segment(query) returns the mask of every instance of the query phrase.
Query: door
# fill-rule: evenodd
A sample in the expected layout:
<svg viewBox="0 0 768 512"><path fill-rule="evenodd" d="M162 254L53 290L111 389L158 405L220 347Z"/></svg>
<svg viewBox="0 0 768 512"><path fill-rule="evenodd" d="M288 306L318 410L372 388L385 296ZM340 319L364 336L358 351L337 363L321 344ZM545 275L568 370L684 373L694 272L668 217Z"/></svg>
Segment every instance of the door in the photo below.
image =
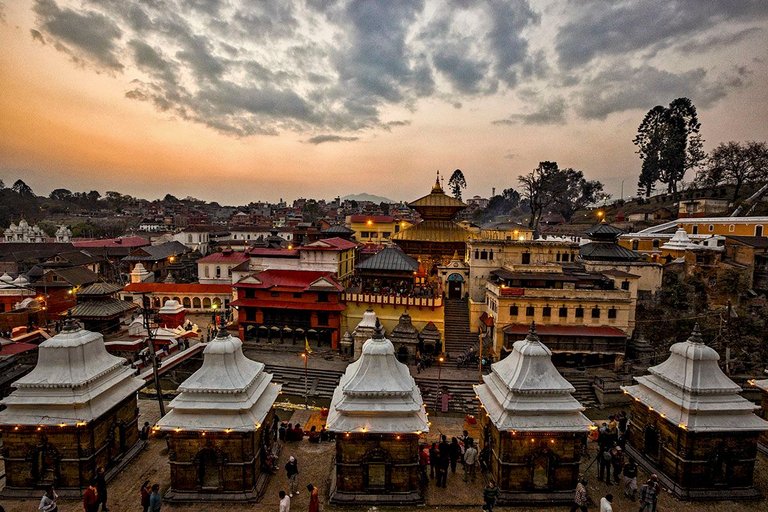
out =
<svg viewBox="0 0 768 512"><path fill-rule="evenodd" d="M461 274L455 273L450 275L447 280L448 282L448 299L462 299L463 278Z"/></svg>

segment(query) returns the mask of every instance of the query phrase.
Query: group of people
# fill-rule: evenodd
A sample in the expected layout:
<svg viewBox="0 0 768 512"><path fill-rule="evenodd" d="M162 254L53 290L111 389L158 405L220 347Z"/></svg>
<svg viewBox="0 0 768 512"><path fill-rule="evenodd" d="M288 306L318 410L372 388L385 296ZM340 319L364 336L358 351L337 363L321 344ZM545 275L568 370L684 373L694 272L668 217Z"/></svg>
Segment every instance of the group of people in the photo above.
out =
<svg viewBox="0 0 768 512"><path fill-rule="evenodd" d="M473 439L468 434L466 429L460 439L452 436L450 444L445 435L440 435L440 441L421 447L419 459L422 485L426 486L430 479L435 479L437 487L447 487L447 480L448 472L455 474L460 461L464 470L463 481L475 481L478 461L478 452Z"/></svg>
<svg viewBox="0 0 768 512"><path fill-rule="evenodd" d="M298 482L299 474L298 461L295 456L290 456L288 461L285 466L289 492L287 494L284 489L279 491L279 512L290 512L291 500L295 495L299 495ZM309 494L309 501L308 512L319 512L319 493L312 483L308 483L306 487Z"/></svg>

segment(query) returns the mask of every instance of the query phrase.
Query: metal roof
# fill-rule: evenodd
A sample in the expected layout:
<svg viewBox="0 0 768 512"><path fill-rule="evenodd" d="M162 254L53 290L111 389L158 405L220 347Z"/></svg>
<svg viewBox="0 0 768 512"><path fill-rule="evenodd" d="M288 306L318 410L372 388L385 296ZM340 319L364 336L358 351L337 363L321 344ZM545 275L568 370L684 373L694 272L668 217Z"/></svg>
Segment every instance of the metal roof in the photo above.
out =
<svg viewBox="0 0 768 512"><path fill-rule="evenodd" d="M405 254L402 250L394 247L387 247L373 256L360 263L355 267L359 270L379 270L409 272L414 272L418 270L419 266L418 261Z"/></svg>

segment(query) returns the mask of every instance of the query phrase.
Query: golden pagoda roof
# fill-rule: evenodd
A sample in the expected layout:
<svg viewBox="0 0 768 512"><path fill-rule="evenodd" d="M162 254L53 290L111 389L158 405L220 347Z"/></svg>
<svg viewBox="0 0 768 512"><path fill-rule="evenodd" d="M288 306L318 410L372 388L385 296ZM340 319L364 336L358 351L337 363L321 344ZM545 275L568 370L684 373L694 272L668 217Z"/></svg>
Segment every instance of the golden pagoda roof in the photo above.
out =
<svg viewBox="0 0 768 512"><path fill-rule="evenodd" d="M453 222L446 220L426 220L418 224L407 229L401 231L391 236L391 240L410 241L451 242L466 242L470 237L472 233Z"/></svg>

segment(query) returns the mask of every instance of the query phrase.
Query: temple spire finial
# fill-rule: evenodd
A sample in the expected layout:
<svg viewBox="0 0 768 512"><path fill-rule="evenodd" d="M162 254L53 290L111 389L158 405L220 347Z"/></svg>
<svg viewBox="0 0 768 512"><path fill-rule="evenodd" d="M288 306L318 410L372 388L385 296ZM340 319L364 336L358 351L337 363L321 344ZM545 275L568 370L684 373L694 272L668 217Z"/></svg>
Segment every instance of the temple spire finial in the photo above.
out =
<svg viewBox="0 0 768 512"><path fill-rule="evenodd" d="M540 341L537 335L535 321L532 321L529 328L529 332L525 339L529 342L532 342L539 343Z"/></svg>
<svg viewBox="0 0 768 512"><path fill-rule="evenodd" d="M443 190L440 179L440 174L438 169L437 171L436 180L434 186L433 184L432 192L434 193L438 192L442 192Z"/></svg>
<svg viewBox="0 0 768 512"><path fill-rule="evenodd" d="M381 340L385 339L384 333L384 329L377 316L374 330L374 334L372 338L377 340Z"/></svg>
<svg viewBox="0 0 768 512"><path fill-rule="evenodd" d="M67 315L65 319L61 328L61 332L73 332L79 330L81 327L79 323L74 318L72 314L72 310L71 309L67 311Z"/></svg>
<svg viewBox="0 0 768 512"><path fill-rule="evenodd" d="M688 340L689 341L693 343L703 343L703 338L701 332L700 327L698 322L697 321L690 336Z"/></svg>
<svg viewBox="0 0 768 512"><path fill-rule="evenodd" d="M219 327L216 336L218 338L224 338L229 335L228 331L226 327L226 315L223 310L219 317Z"/></svg>

